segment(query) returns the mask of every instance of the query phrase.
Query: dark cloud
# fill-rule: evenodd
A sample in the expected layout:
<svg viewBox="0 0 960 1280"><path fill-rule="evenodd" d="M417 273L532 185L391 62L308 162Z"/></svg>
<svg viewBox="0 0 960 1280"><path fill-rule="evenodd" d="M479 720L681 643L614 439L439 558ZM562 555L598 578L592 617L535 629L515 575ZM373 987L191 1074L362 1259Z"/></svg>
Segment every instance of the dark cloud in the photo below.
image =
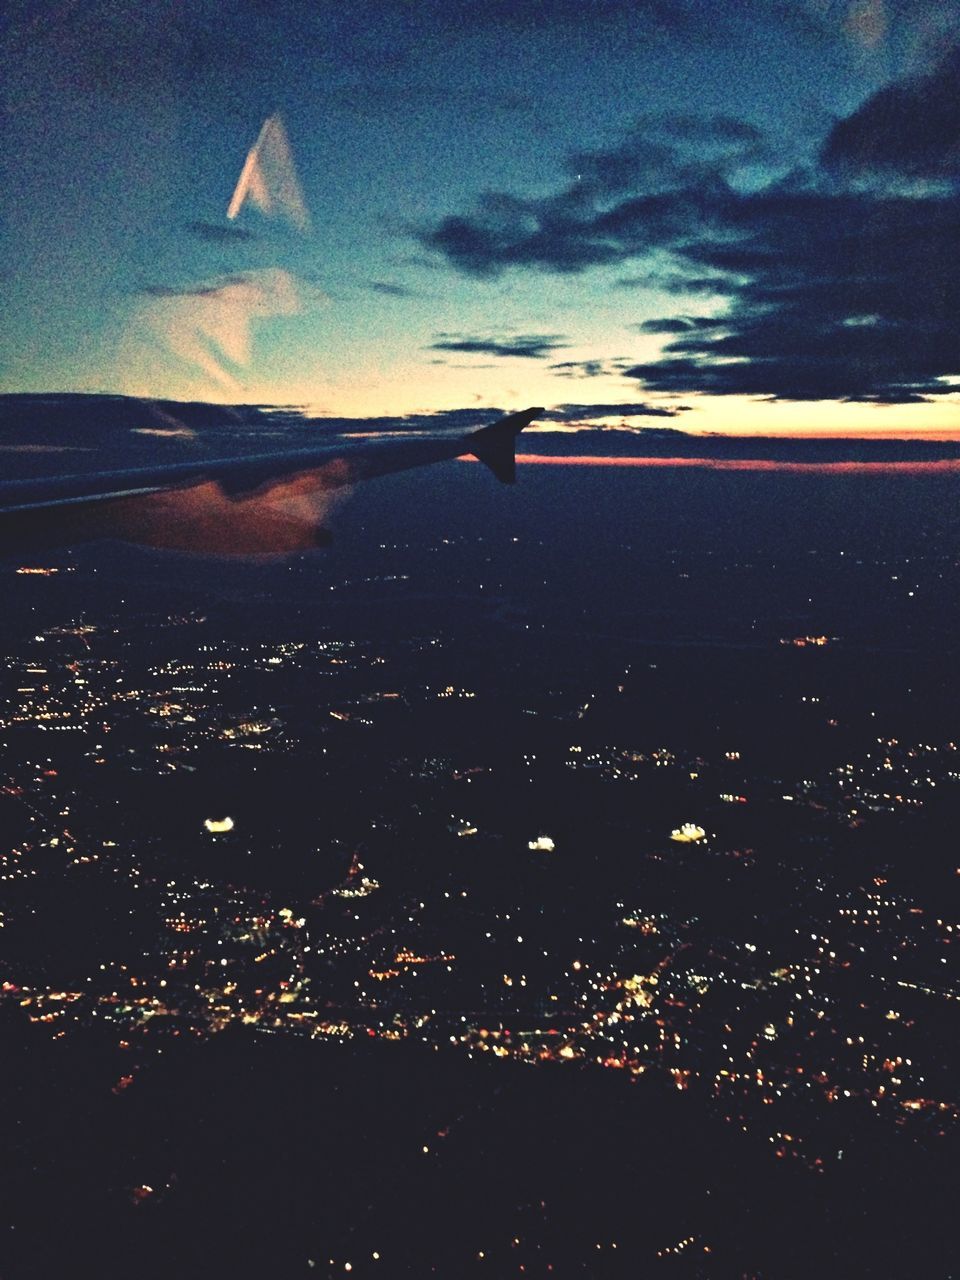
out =
<svg viewBox="0 0 960 1280"><path fill-rule="evenodd" d="M679 294L693 296L715 296L728 293L735 282L728 276L689 276L676 273L650 273L648 274L621 278L615 281L615 287L627 290L640 289L655 290L670 294Z"/></svg>
<svg viewBox="0 0 960 1280"><path fill-rule="evenodd" d="M102 465L120 467L186 458L276 454L323 442L335 449L352 438L425 433L461 434L496 420L510 408L463 408L404 416L356 418L307 416L303 411L284 407L157 401L118 396L49 393L0 395L0 431L11 479L49 473L43 458L52 450L79 449ZM693 434L664 425L591 426L590 412L634 406L564 405L540 415L540 423L569 422L579 430L547 430L523 437L521 452L546 457L662 460L666 463L737 465L742 459L761 467L780 461L788 466L917 464L930 468L955 470L960 464L960 442L884 439L785 439ZM576 422L563 414L576 410Z"/></svg>
<svg viewBox="0 0 960 1280"><path fill-rule="evenodd" d="M240 226L206 222L207 221L193 221L186 224L186 228L190 233L203 240L210 243L227 245L255 240L259 238L254 232Z"/></svg>
<svg viewBox="0 0 960 1280"><path fill-rule="evenodd" d="M221 297L233 290L241 289L262 290L265 281L275 285L277 280L288 281L304 291L305 295L315 300L327 300L328 296L316 282L308 278L297 279L287 272L277 267L219 276L214 280L193 285L173 286L158 284L141 285L133 291L137 295L150 298L185 298L210 298Z"/></svg>
<svg viewBox="0 0 960 1280"><path fill-rule="evenodd" d="M621 277L619 288L650 286L676 295L713 296L724 309L713 316L674 315L643 321L636 328L671 337L660 360L632 364L595 360L553 365L559 376L593 377L617 369L656 392L733 394L802 400L843 399L895 404L924 400L954 390L947 379L960 375L960 49L955 49L933 72L886 87L833 129L817 161L761 186L745 179L766 145L749 123L720 117L705 121L677 116L630 135L612 149L576 153L568 164L574 179L555 194L529 200L489 193L472 216L447 218L423 239L461 271L488 277L512 267L561 274L668 252L674 265L658 274Z"/></svg>
<svg viewBox="0 0 960 1280"><path fill-rule="evenodd" d="M362 418L312 418L312 425L321 429L347 433L361 432L434 431L465 431L491 423L513 410L505 408L493 407L482 408L472 407L405 415Z"/></svg>
<svg viewBox="0 0 960 1280"><path fill-rule="evenodd" d="M213 297L220 294L222 286L222 284L212 285L186 286L182 287L159 285L145 285L134 291L139 295L152 298L194 298Z"/></svg>
<svg viewBox="0 0 960 1280"><path fill-rule="evenodd" d="M859 176L899 174L909 178L960 179L960 48L952 50L934 71L893 84L879 91L849 117L836 123L821 151L821 161L828 170Z"/></svg>
<svg viewBox="0 0 960 1280"><path fill-rule="evenodd" d="M577 273L587 268L621 260L616 247L591 234L588 223L526 210L518 202L515 218L502 217L486 218L447 217L423 238L425 244L445 255L451 264L466 273L478 276L496 276L506 267L532 267L567 273Z"/></svg>
<svg viewBox="0 0 960 1280"><path fill-rule="evenodd" d="M689 319L677 317L666 317L649 319L631 327L642 333L653 334L679 334L689 332L693 327Z"/></svg>
<svg viewBox="0 0 960 1280"><path fill-rule="evenodd" d="M578 184L568 195L580 202L587 198L595 202L601 197L686 187L728 176L769 156L769 150L764 134L750 122L723 115L697 117L690 115L663 115L655 117L642 117L617 145L611 148L582 150L571 155L565 165Z"/></svg>
<svg viewBox="0 0 960 1280"><path fill-rule="evenodd" d="M378 281L371 281L368 286L369 289L382 295L395 298L404 298L416 296L414 291L403 285L390 282Z"/></svg>
<svg viewBox="0 0 960 1280"><path fill-rule="evenodd" d="M566 162L571 181L556 194L529 200L501 192L486 192L471 215L452 215L418 234L422 245L444 256L459 271L481 277L495 277L510 268L529 268L571 274L599 266L621 263L678 242L693 229L708 225L720 217L731 178L761 161L767 146L759 131L749 123L721 115L696 122L691 116L645 118L614 147L578 151Z"/></svg>
<svg viewBox="0 0 960 1280"><path fill-rule="evenodd" d="M580 361L567 361L556 363L550 366L551 370L555 372L557 376L575 378L589 378L603 376L611 371L603 360L582 360Z"/></svg>
<svg viewBox="0 0 960 1280"><path fill-rule="evenodd" d="M640 333L659 335L675 335L699 332L712 331L729 327L728 319L721 317L695 316L673 316L652 318L628 327Z"/></svg>
<svg viewBox="0 0 960 1280"><path fill-rule="evenodd" d="M541 420L548 421L573 422L587 421L610 417L630 418L643 417L674 417L689 409L689 406L656 406L645 403L634 403L614 404L603 403L599 404L562 404L541 414Z"/></svg>
<svg viewBox="0 0 960 1280"><path fill-rule="evenodd" d="M441 333L429 349L435 350L537 359L542 359L568 344L558 335L548 334L517 335L507 338L462 338Z"/></svg>
<svg viewBox="0 0 960 1280"><path fill-rule="evenodd" d="M903 404L946 393L951 387L939 380L960 370L960 198L887 196L813 191L767 192L739 198L727 214L740 237L735 245L702 240L683 250L696 265L746 272L747 282L728 287L729 307L724 315L677 334L660 360L634 366L625 372L655 391L754 395L797 400L844 399Z"/></svg>
<svg viewBox="0 0 960 1280"><path fill-rule="evenodd" d="M756 125L743 119L722 114L703 116L688 114L675 114L662 117L659 122L660 128L666 137L684 141L724 147L731 146L742 148L753 157L766 156L769 151L765 135Z"/></svg>

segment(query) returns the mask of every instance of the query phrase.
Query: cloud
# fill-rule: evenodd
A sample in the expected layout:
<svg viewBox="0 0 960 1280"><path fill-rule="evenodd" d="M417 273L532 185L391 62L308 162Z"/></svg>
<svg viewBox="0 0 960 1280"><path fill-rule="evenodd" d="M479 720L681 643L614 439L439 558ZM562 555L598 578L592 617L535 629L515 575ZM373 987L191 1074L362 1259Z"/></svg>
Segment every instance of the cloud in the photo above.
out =
<svg viewBox="0 0 960 1280"><path fill-rule="evenodd" d="M505 408L460 408L406 416L354 418L309 416L297 409L245 404L188 403L72 393L20 394L0 395L0 423L6 436L18 439L25 433L38 442L27 447L44 450L75 449L62 441L76 438L78 423L98 447L121 439L126 450L132 434L165 435L164 456L196 457L197 444L216 456L271 453L281 460L285 452L323 441L336 448L337 440L445 432L459 435L492 422L509 410ZM656 465L700 465L709 458L725 465L766 469L781 465L801 469L825 466L882 471L886 467L916 464L919 470L956 472L960 467L960 438L838 437L779 437L702 435L667 426L582 426L572 432L563 428L563 413L574 409L586 425L595 411L631 408L636 406L562 405L543 413L538 420L548 428L520 438L523 454L545 455L542 460L594 465L650 461ZM300 505L297 480L282 505L292 517ZM341 459L327 480L340 484L346 472ZM158 532L174 512L163 503L156 524ZM216 510L205 513L208 524L228 513L218 501ZM223 542L225 530L216 530L215 541Z"/></svg>
<svg viewBox="0 0 960 1280"><path fill-rule="evenodd" d="M493 422L512 410L495 407L479 408L475 407L461 408L404 415L361 418L346 418L334 417L311 420L312 425L347 434L389 434L422 430L433 432L439 431L464 432Z"/></svg>
<svg viewBox="0 0 960 1280"><path fill-rule="evenodd" d="M729 292L732 282L729 276L694 276L668 272L652 273L630 277L622 277L614 282L616 288L628 290L639 289L652 289L660 292L693 296L717 296Z"/></svg>
<svg viewBox="0 0 960 1280"><path fill-rule="evenodd" d="M728 328L728 320L723 317L693 316L673 316L652 318L627 327L644 334L665 335L675 335Z"/></svg>
<svg viewBox="0 0 960 1280"><path fill-rule="evenodd" d="M663 357L625 370L651 390L678 393L696 391L801 400L842 399L904 404L949 392L947 378L960 372L960 207L959 197L915 197L815 190L769 191L739 198L728 211L728 224L739 233L734 244L704 239L686 246L683 254L697 265L745 272L746 281L728 286L728 309L722 315L695 322L666 345Z"/></svg>
<svg viewBox="0 0 960 1280"><path fill-rule="evenodd" d="M728 181L757 165L767 155L767 143L753 124L728 117L665 116L643 119L614 146L574 152L565 163L571 180L554 195L526 199L502 192L485 192L472 214L449 216L417 235L423 245L446 258L449 264L466 274L492 278L513 267L571 274L640 257L659 247L679 243L686 234L715 220L730 189Z"/></svg>
<svg viewBox="0 0 960 1280"><path fill-rule="evenodd" d="M533 359L543 359L568 344L558 335L546 334L517 335L509 338L458 338L452 335L440 334L437 341L431 344L429 349L436 350Z"/></svg>
<svg viewBox="0 0 960 1280"><path fill-rule="evenodd" d="M652 318L631 327L642 333L655 334L676 334L689 332L693 326L689 319L677 317Z"/></svg>
<svg viewBox="0 0 960 1280"><path fill-rule="evenodd" d="M960 179L960 48L953 48L934 71L895 83L879 91L850 116L834 125L819 156L825 168L844 175L898 174L908 178Z"/></svg>
<svg viewBox="0 0 960 1280"><path fill-rule="evenodd" d="M588 220L560 216L536 207L537 202L516 202L512 210L507 207L506 199L500 199L497 213L490 208L473 217L448 216L433 230L423 235L423 243L444 255L453 266L467 274L483 277L497 276L507 267L534 267L565 273L578 273L589 267L619 261L623 256L614 245L592 233Z"/></svg>
<svg viewBox="0 0 960 1280"><path fill-rule="evenodd" d="M615 147L580 150L567 159L566 168L577 184L567 194L581 203L586 198L596 202L599 197L681 188L732 174L767 157L769 150L763 133L750 122L725 115L699 116L675 114L642 117Z"/></svg>
<svg viewBox="0 0 960 1280"><path fill-rule="evenodd" d="M234 243L255 240L259 238L254 232L248 229L234 225L227 225L202 221L193 221L186 224L186 229L192 234L201 239L211 243L228 245Z"/></svg>
<svg viewBox="0 0 960 1280"><path fill-rule="evenodd" d="M551 365L550 369L560 377L579 378L588 378L605 376L612 371L605 361L597 359L590 360L570 361L559 362Z"/></svg>
<svg viewBox="0 0 960 1280"><path fill-rule="evenodd" d="M681 116L646 123L606 150L582 151L569 158L570 181L553 194L530 199L488 192L472 215L446 218L422 237L454 267L473 276L495 276L511 268L559 275L642 258L660 268L619 279L618 286L715 299L715 315L668 315L639 322L638 330L669 337L661 358L641 362L565 361L552 367L559 377L596 377L616 369L656 392L730 394L797 400L843 399L892 404L910 403L956 391L960 368L960 49L954 49L932 72L887 86L833 128L813 161L761 182L765 141L749 123L721 116L703 121Z"/></svg>
<svg viewBox="0 0 960 1280"><path fill-rule="evenodd" d="M577 274L594 267L620 264L680 241L687 232L712 220L725 191L721 182L613 198L615 190L627 182L627 166L622 157L614 155L609 167L596 165L589 183L576 180L555 196L524 200L502 193L487 193L473 216L450 216L420 236L423 244L446 257L448 263L465 274L491 279L514 267L563 274Z"/></svg>
<svg viewBox="0 0 960 1280"><path fill-rule="evenodd" d="M139 295L154 298L199 298L220 295L224 289L231 285L245 283L247 278L243 276L221 277L218 283L211 283L192 286L171 286L155 284L144 285L134 291Z"/></svg>
<svg viewBox="0 0 960 1280"><path fill-rule="evenodd" d="M626 418L645 417L674 417L689 409L689 406L657 406L645 403L627 403L617 404L601 403L599 404L562 404L544 412L541 416L541 420L562 422L585 421L614 417Z"/></svg>
<svg viewBox="0 0 960 1280"><path fill-rule="evenodd" d="M406 298L416 296L416 292L406 286L390 282L378 281L371 281L368 286L369 289L382 295L397 298Z"/></svg>

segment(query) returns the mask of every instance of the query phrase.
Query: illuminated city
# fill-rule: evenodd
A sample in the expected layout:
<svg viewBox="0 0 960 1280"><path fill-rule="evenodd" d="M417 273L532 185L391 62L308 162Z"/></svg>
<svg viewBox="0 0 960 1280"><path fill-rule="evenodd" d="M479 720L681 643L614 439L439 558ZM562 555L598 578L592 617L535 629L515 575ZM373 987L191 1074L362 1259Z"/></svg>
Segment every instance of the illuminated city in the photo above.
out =
<svg viewBox="0 0 960 1280"><path fill-rule="evenodd" d="M352 1063L404 1081L426 1051L432 1070L504 1073L530 1068L584 1091L636 1085L618 1108L680 1107L683 1121L726 1132L761 1180L784 1164L814 1197L879 1142L939 1161L960 1134L953 1056L959 1008L952 951L960 934L960 873L953 839L960 766L953 699L913 698L913 680L940 681L934 646L944 618L911 622L909 652L892 633L891 611L933 593L953 597L955 557L811 549L808 568L759 619L745 612L722 637L709 600L733 578L741 599L757 598L781 563L687 549L609 547L609 571L644 578L647 555L672 565L618 635L610 603L584 589L582 614L565 617L550 603L567 550L531 539L519 512L508 534L467 535L468 515L447 535L377 543L375 521L353 548L290 562L274 610L260 618L231 602L230 571L192 566L189 586L165 586L172 609L140 608L140 595L165 571L136 552L111 553L112 585L103 589L99 553L69 554L7 571L20 615L37 619L4 652L4 822L3 1019L9 1033L92 1053L118 1114L151 1087L165 1057L222 1042L240 1062L260 1040L289 1044L335 1073ZM618 1262L713 1277L754 1261L737 1231L698 1210L675 1230L627 1227L556 1256L559 1226L548 1211L506 1238L475 1226L440 1245L435 1266L523 1266L619 1275ZM185 1175L151 1160L111 1187L116 1204L174 1213ZM422 1120L400 1154L445 1165L464 1117L457 1112ZM426 1266L426 1255L395 1226L378 1237L382 1268ZM824 560L849 561L857 606L840 590L810 604ZM830 625L831 643L798 642L787 625L800 598ZM315 1267L367 1274L375 1259L332 1249ZM452 463L463 493L480 478ZM607 1248L602 1267L577 1249ZM264 583L277 568L243 569Z"/></svg>

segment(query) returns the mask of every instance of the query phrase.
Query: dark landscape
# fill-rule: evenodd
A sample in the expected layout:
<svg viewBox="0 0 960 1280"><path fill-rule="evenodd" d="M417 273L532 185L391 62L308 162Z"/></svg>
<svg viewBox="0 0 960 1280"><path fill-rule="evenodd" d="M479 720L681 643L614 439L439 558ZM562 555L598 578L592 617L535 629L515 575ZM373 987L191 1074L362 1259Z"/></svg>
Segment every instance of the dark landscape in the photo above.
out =
<svg viewBox="0 0 960 1280"><path fill-rule="evenodd" d="M232 563L101 543L5 567L3 821L12 843L3 863L4 1275L55 1275L82 1258L104 1275L355 1273L755 1276L907 1275L920 1248L930 1276L951 1274L950 1186L957 1150L955 937L960 924L955 664L958 558L953 477L726 474L524 466L516 490L495 488L478 468L457 462L362 487L337 514L332 547L291 560Z"/></svg>

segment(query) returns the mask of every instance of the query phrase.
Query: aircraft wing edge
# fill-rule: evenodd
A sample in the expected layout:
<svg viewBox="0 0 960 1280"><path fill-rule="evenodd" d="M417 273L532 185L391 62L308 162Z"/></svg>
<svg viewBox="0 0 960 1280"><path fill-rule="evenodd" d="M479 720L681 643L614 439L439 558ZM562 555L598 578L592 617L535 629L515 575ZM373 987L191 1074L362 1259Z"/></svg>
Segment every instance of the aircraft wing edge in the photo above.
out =
<svg viewBox="0 0 960 1280"><path fill-rule="evenodd" d="M490 425L458 437L412 437L399 447L412 450L408 463L396 452L397 442L380 444L376 441L328 443L311 448L265 454L162 464L156 466L22 480L0 481L0 516L49 508L94 504L156 492L211 480L226 481L225 490L232 495L255 490L263 481L320 467L339 459L373 462L381 452L395 458L382 472L401 470L470 453L484 463L501 482L512 483L515 478L515 437L543 410L532 408L507 416ZM367 473L373 477L379 470L374 464ZM363 466L357 478L365 478Z"/></svg>
<svg viewBox="0 0 960 1280"><path fill-rule="evenodd" d="M541 407L534 407L507 416L490 425L475 432L469 437L469 452L488 467L497 479L504 483L513 484L516 478L516 436L543 411Z"/></svg>

